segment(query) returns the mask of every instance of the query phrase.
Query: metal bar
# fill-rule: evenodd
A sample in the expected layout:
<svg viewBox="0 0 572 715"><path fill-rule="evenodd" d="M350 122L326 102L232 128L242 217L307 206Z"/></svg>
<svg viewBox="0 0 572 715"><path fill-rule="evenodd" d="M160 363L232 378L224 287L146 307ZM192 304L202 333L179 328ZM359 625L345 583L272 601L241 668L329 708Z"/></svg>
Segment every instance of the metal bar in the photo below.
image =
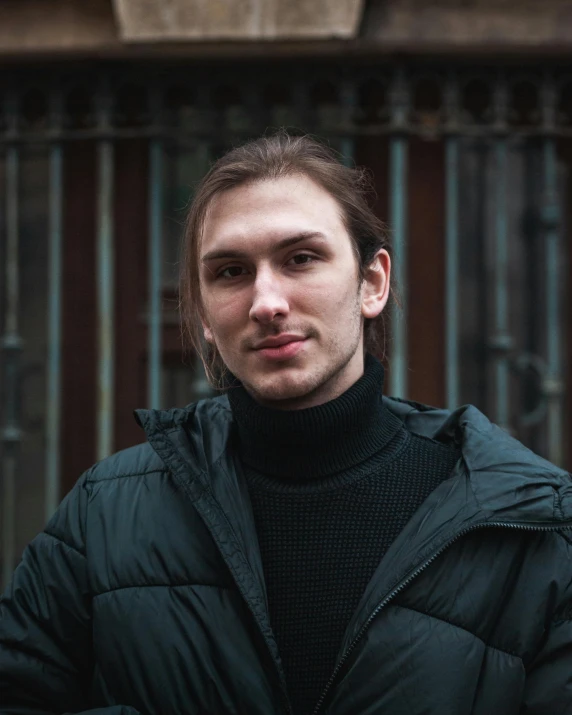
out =
<svg viewBox="0 0 572 715"><path fill-rule="evenodd" d="M114 376L114 278L113 213L113 168L114 154L112 142L106 138L98 142L97 246L98 362L97 443L97 459L100 460L111 454L113 447L113 432L114 428L113 411ZM99 97L99 125L104 128L109 126L110 112L109 94L104 91Z"/></svg>
<svg viewBox="0 0 572 715"><path fill-rule="evenodd" d="M546 265L546 319L547 363L548 371L543 387L548 400L547 422L548 440L548 458L557 465L562 465L562 396L560 331L561 327L559 311L560 266L559 245L559 209L557 197L557 167L555 139L546 137L543 148L545 195L544 213Z"/></svg>
<svg viewBox="0 0 572 715"><path fill-rule="evenodd" d="M459 149L458 126L458 87L455 77L450 77L446 91L446 98L449 132L446 141L446 223L445 248L446 292L445 298L446 310L446 402L448 409L455 409L459 404L459 357L458 352L459 330L458 314L459 292L459 189Z"/></svg>
<svg viewBox="0 0 572 715"><path fill-rule="evenodd" d="M197 400L210 397L214 394L207 377L203 363L198 354L196 354L193 361L194 373L192 381L192 387L193 399ZM195 156L195 166L193 172L193 185L196 184L196 180L202 177L208 170L211 160L211 148L208 142L204 140L197 145Z"/></svg>
<svg viewBox="0 0 572 715"><path fill-rule="evenodd" d="M46 427L46 470L45 493L45 519L49 519L56 509L60 499L60 433L61 427L61 382L62 360L61 350L63 249L62 240L63 188L63 150L61 142L57 141L52 144L50 152L49 211L49 287L48 310L48 349ZM62 111L60 97L56 93L52 97L52 125L59 130Z"/></svg>
<svg viewBox="0 0 572 715"><path fill-rule="evenodd" d="M342 84L341 97L343 112L344 133L340 141L340 151L342 156L342 160L345 166L352 167L355 165L354 157L355 153L355 140L353 120L353 115L355 110L356 98L355 85L351 80L347 80Z"/></svg>
<svg viewBox="0 0 572 715"><path fill-rule="evenodd" d="M5 163L6 213L6 252L5 257L6 283L4 333L0 345L2 351L4 408L3 413L4 423L1 435L3 447L2 452L2 582L5 587L11 577L15 563L15 526L16 492L15 488L19 449L22 438L19 420L21 402L20 387L20 363L23 344L19 331L19 149L15 146L9 146L6 151ZM6 111L9 135L15 136L17 131L18 106L14 96L9 96L6 101Z"/></svg>
<svg viewBox="0 0 572 715"><path fill-rule="evenodd" d="M340 142L340 152L342 156L342 161L343 165L350 168L354 166L354 139L349 137L343 137Z"/></svg>
<svg viewBox="0 0 572 715"><path fill-rule="evenodd" d="M512 340L509 333L508 318L508 237L507 206L507 167L508 159L507 142L505 137L501 137L496 140L495 152L496 160L496 173L495 190L496 194L495 221L495 333L493 345L497 352L495 368L495 383L496 403L495 418L498 424L505 429L509 429L509 370L508 353L512 347Z"/></svg>
<svg viewBox="0 0 572 715"><path fill-rule="evenodd" d="M497 135L494 144L496 167L494 189L495 196L494 249L495 282L494 293L494 333L489 344L494 351L495 421L504 429L510 432L509 417L509 354L513 347L513 342L509 330L508 293L508 234L507 197L508 149L507 131L508 95L505 76L501 73L497 79L494 92L494 104L495 118L494 129Z"/></svg>
<svg viewBox="0 0 572 715"><path fill-rule="evenodd" d="M562 378L562 363L560 333L561 328L560 309L561 264L559 251L561 218L558 197L558 170L556 148L556 142L553 135L556 113L556 101L554 85L547 77L543 84L543 128L546 133L543 143L543 178L544 184L543 219L545 232L546 280L546 337L547 373L543 383L543 392L547 399L547 420L548 458L557 465L563 465L563 406L564 386Z"/></svg>
<svg viewBox="0 0 572 715"><path fill-rule="evenodd" d="M405 135L405 130L407 123L407 90L403 73L399 71L395 78L391 96L392 124L394 131L390 139L390 222L393 233L394 276L401 296L401 312L397 306L393 309L392 322L392 345L390 376L392 395L405 398L407 394L407 298L408 291L407 280L407 181L408 141Z"/></svg>
<svg viewBox="0 0 572 715"><path fill-rule="evenodd" d="M160 409L162 405L161 364L162 360L161 344L162 330L162 312L161 308L162 288L162 241L163 191L163 147L160 139L152 139L150 145L149 204L149 262L148 267L150 316L148 328L148 349L149 353L148 370L148 398L150 408Z"/></svg>
<svg viewBox="0 0 572 715"><path fill-rule="evenodd" d="M459 404L459 370L458 347L458 318L459 284L458 190L459 172L459 141L457 136L449 136L446 141L446 235L445 239L446 249L446 400L448 409L455 409Z"/></svg>
<svg viewBox="0 0 572 715"><path fill-rule="evenodd" d="M543 142L543 174L544 190L542 215L545 232L544 240L546 261L545 269L546 275L546 373L542 386L547 404L547 426L548 458L558 465L562 465L563 457L563 407L564 385L562 378L560 331L561 327L560 312L560 288L559 233L561 222L560 209L558 199L558 168L554 133L556 126L556 105L557 101L554 83L551 77L546 76L542 86L542 103L543 117L542 128L545 135Z"/></svg>
<svg viewBox="0 0 572 715"><path fill-rule="evenodd" d="M121 128L113 127L104 133L96 129L66 130L64 139L71 142L88 140L150 138L157 135L157 131L149 127L133 128ZM179 143L185 146L193 146L199 139L212 140L212 128L195 125L192 129L176 128L162 131L161 136L165 139ZM5 136L0 136L0 146L43 144L50 143L52 139L49 132L37 133L31 132L24 137L17 137L10 139ZM354 126L354 136L372 137L387 136L393 133L393 128L387 123ZM222 128L217 133L217 139L222 143L232 143L238 140L251 138L252 132L245 129L229 131ZM463 126L463 138L486 138L491 136L491 125ZM521 139L541 138L544 134L541 128L533 127L529 128L511 127L511 137ZM572 128L559 124L553 131L560 137L572 137ZM448 132L441 124L431 128L431 136L440 137ZM426 129L412 125L408 132L426 136ZM328 136L344 138L345 130L335 131L328 131Z"/></svg>

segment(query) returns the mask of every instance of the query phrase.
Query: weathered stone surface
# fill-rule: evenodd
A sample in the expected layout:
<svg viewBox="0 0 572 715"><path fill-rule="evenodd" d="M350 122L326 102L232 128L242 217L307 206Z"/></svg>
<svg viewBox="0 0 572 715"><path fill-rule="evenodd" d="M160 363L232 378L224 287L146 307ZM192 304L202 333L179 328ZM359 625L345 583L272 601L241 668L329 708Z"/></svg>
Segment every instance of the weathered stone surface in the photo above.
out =
<svg viewBox="0 0 572 715"><path fill-rule="evenodd" d="M572 0L369 0L362 29L362 37L388 47L440 46L444 49L459 46L488 48L486 47L537 46L550 48L556 45L572 45Z"/></svg>
<svg viewBox="0 0 572 715"><path fill-rule="evenodd" d="M0 53L12 54L41 53L54 53L70 51L83 51L88 52L104 48L121 46L110 0L0 0Z"/></svg>
<svg viewBox="0 0 572 715"><path fill-rule="evenodd" d="M398 51L413 52L525 52L531 50L548 53L567 52L572 46L572 0L0 0L0 57L67 55L129 57L192 56L281 55L338 53L344 51L389 53Z"/></svg>
<svg viewBox="0 0 572 715"><path fill-rule="evenodd" d="M114 0L122 40L129 42L147 42L172 40L202 40L225 39L233 40L353 38L358 30L363 8L363 0Z"/></svg>

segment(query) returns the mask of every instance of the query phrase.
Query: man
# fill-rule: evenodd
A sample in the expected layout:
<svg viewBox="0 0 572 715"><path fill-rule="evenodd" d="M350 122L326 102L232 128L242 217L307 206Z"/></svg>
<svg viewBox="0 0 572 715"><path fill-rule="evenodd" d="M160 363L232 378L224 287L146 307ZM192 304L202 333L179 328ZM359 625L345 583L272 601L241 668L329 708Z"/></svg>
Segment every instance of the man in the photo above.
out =
<svg viewBox="0 0 572 715"><path fill-rule="evenodd" d="M493 425L472 406L451 413L382 397L383 367L370 353L381 351L390 287L390 255L386 232L366 204L362 174L339 164L330 151L314 141L281 133L235 149L215 164L198 189L187 222L181 296L185 327L203 356L212 384L224 385L225 395L180 409L137 412L149 442L99 462L82 477L43 532L29 546L2 603L0 710L4 715L71 712L252 715L328 713L332 715L570 715L572 711L572 482L569 474L539 458Z"/></svg>

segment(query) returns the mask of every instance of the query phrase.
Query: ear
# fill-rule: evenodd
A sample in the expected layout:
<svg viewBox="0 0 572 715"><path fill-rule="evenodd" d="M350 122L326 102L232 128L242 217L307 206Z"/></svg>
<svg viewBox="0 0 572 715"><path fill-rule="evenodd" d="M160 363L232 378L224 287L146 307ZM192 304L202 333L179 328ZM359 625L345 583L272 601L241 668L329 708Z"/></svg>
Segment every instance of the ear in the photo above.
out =
<svg viewBox="0 0 572 715"><path fill-rule="evenodd" d="M214 338L213 334L211 330L204 321L205 320L201 320L203 329L204 338L206 342L210 344L214 344Z"/></svg>
<svg viewBox="0 0 572 715"><path fill-rule="evenodd" d="M389 254L385 249L380 249L376 254L373 260L365 270L362 286L362 293L361 312L364 318L369 319L376 318L386 306L389 296L390 283L391 261Z"/></svg>

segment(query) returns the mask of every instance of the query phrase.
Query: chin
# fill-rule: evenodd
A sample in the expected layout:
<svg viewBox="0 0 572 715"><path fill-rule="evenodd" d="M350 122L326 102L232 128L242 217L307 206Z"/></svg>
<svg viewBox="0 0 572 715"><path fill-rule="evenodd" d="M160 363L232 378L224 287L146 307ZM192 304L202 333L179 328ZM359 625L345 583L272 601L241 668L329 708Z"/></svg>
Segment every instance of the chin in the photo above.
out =
<svg viewBox="0 0 572 715"><path fill-rule="evenodd" d="M302 403L314 393L321 386L322 382L317 375L305 374L299 374L279 374L243 383L255 399L262 404L278 408L293 408L297 403ZM306 405L300 404L301 408Z"/></svg>

